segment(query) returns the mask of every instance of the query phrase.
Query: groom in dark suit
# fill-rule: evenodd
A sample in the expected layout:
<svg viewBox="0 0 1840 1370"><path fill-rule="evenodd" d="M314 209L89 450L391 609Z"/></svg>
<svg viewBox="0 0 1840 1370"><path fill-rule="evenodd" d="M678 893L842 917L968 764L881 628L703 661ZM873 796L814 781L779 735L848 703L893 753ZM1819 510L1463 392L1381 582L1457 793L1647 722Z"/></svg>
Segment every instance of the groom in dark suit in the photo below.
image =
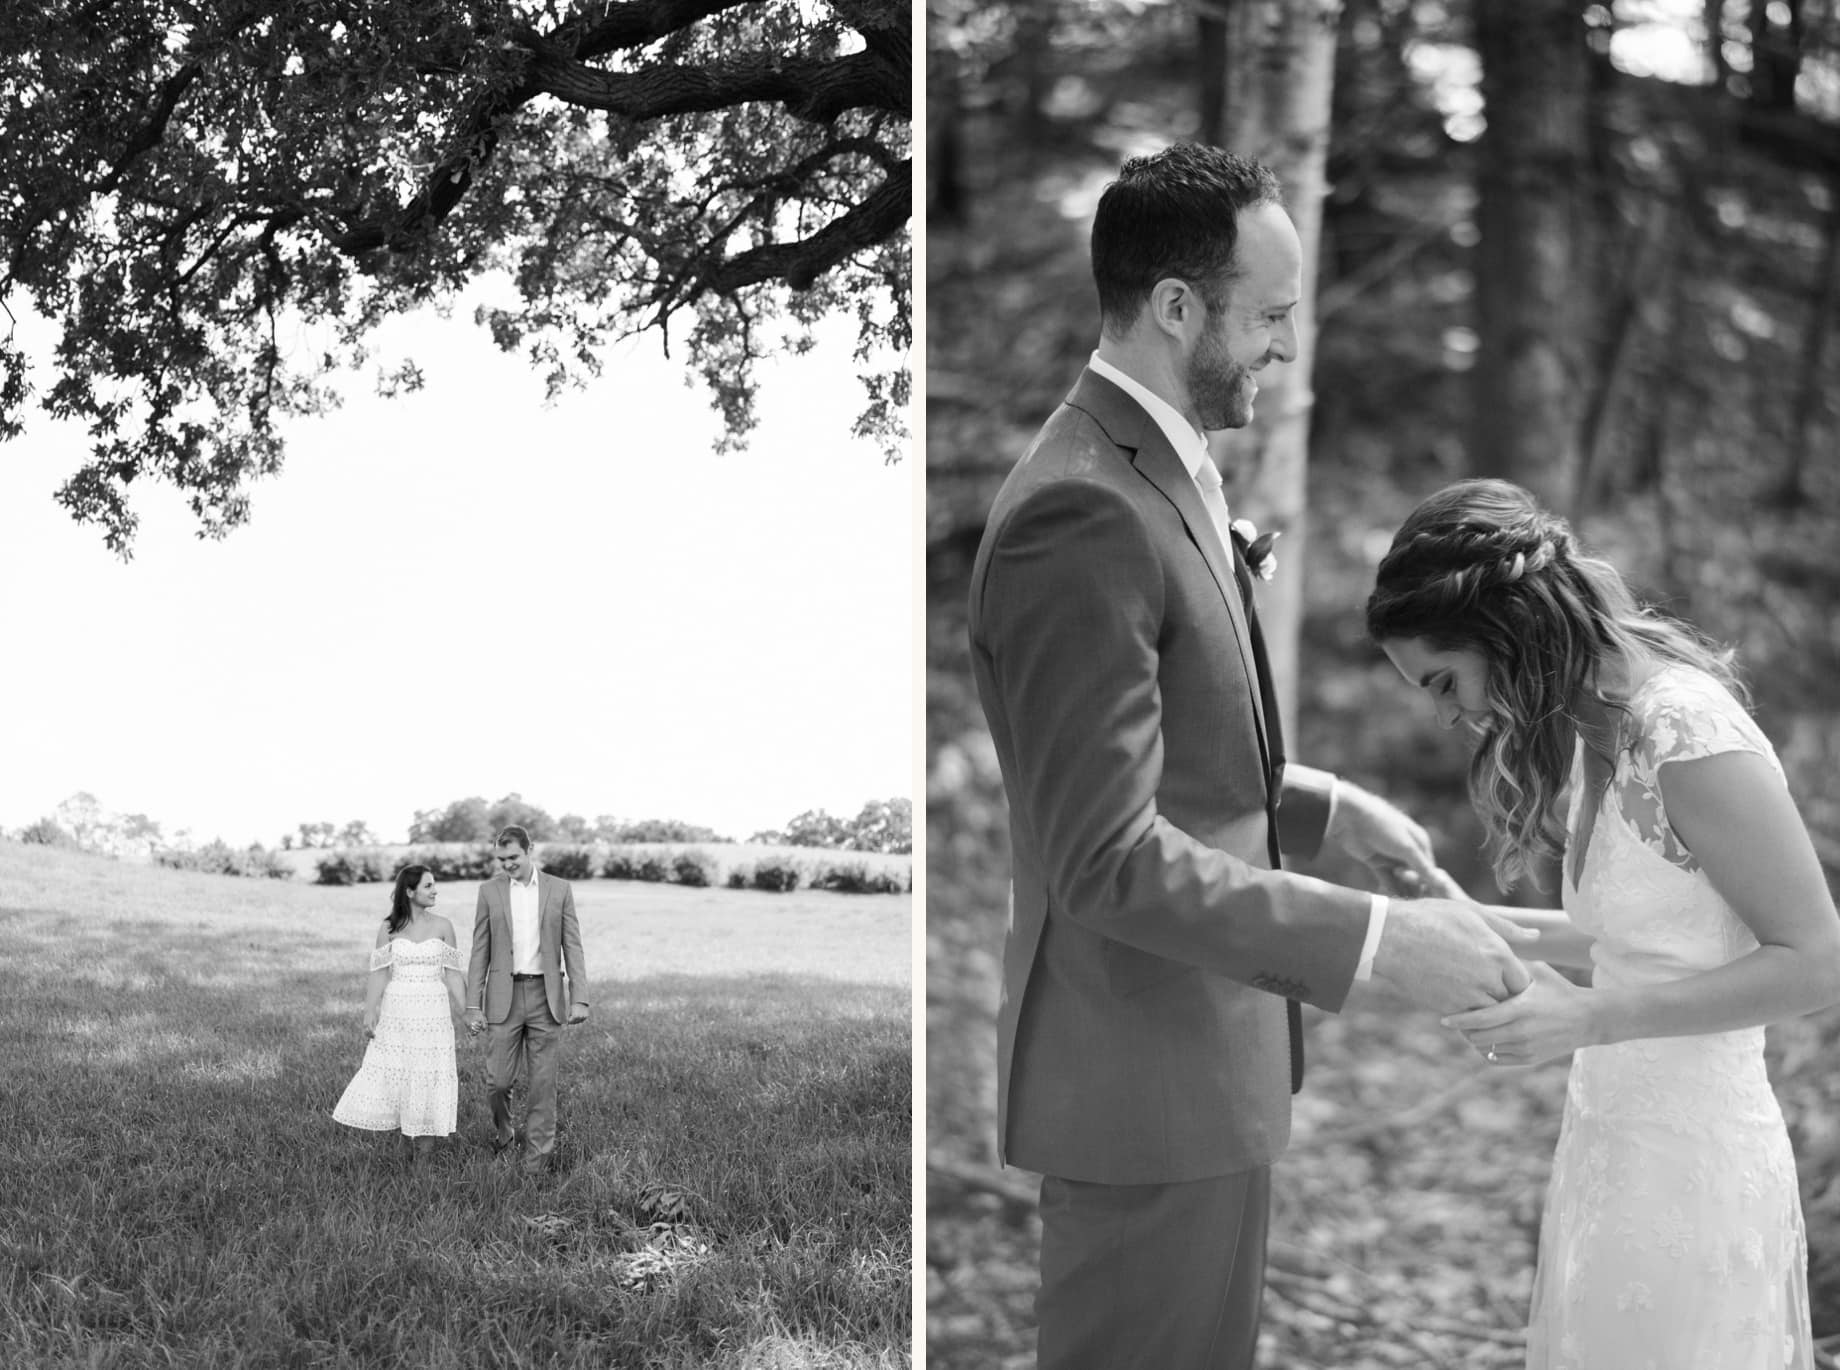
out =
<svg viewBox="0 0 1840 1370"><path fill-rule="evenodd" d="M510 1096L520 1060L528 1066L525 1126L522 1135L526 1169L542 1170L553 1156L557 1117L557 1073L561 1027L587 1021L589 1014L580 932L569 882L536 869L526 829L513 825L499 833L495 849L499 872L479 887L466 987L466 1019L470 1033L490 1027L487 1074L496 1152L503 1153L519 1138L512 1127Z"/></svg>
<svg viewBox="0 0 1840 1370"><path fill-rule="evenodd" d="M1385 801L1319 770L1287 765L1242 548L1236 548L1205 432L1249 423L1260 368L1293 358L1302 251L1268 170L1218 150L1183 145L1128 163L1101 199L1091 238L1102 334L1089 366L998 493L975 564L969 609L974 671L1009 795L1014 888L999 1019L999 1148L1005 1161L1043 1174L1039 1362L1043 1370L1242 1370L1252 1364L1261 1298L1270 1164L1285 1148L1302 1062L1298 1000L1336 1012L1355 981L1379 974L1416 1002L1441 1011L1500 998L1526 984L1526 973L1490 919L1465 902L1389 900L1280 870L1280 853L1307 858L1327 838L1359 858L1431 874L1434 862L1424 830Z"/></svg>

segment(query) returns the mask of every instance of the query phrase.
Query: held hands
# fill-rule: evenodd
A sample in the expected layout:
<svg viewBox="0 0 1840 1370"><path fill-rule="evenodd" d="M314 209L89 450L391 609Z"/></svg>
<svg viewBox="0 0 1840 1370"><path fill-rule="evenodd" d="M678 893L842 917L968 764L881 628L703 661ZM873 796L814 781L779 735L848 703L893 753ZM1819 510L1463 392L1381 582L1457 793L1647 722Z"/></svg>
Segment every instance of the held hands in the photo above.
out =
<svg viewBox="0 0 1840 1370"><path fill-rule="evenodd" d="M1462 899L1422 899L1390 903L1373 970L1416 1004L1446 1015L1480 1007L1518 994L1529 985L1529 969L1515 953L1514 947L1535 940L1538 934Z"/></svg>
<svg viewBox="0 0 1840 1370"><path fill-rule="evenodd" d="M1601 1039L1594 1010L1593 991L1578 987L1545 964L1535 964L1528 986L1508 1000L1443 1018L1444 1025L1459 1030L1488 1063L1500 1066L1531 1066L1565 1055L1580 1047L1598 1044Z"/></svg>
<svg viewBox="0 0 1840 1370"><path fill-rule="evenodd" d="M465 1025L469 1034L475 1036L486 1027L485 1016L482 1008L475 1008L466 1010L465 1017Z"/></svg>
<svg viewBox="0 0 1840 1370"><path fill-rule="evenodd" d="M1395 862L1384 860L1378 860L1370 863L1383 884L1382 892L1390 896L1410 898L1437 898L1472 902L1467 894L1441 867L1433 866L1428 875Z"/></svg>

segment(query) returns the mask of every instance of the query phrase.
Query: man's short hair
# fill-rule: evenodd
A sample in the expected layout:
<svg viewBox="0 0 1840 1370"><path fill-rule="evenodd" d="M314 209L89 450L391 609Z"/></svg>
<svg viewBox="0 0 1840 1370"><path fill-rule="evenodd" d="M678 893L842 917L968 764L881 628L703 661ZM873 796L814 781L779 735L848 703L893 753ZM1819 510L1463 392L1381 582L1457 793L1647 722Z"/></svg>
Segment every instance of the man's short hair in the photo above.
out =
<svg viewBox="0 0 1840 1370"><path fill-rule="evenodd" d="M1109 336L1120 336L1136 321L1158 280L1178 277L1196 289L1210 309L1219 309L1239 271L1235 259L1239 213L1268 204L1282 204L1282 188L1272 171L1255 161L1214 147L1182 142L1157 153L1128 160L1100 197L1091 236L1092 267L1100 304L1102 330Z"/></svg>
<svg viewBox="0 0 1840 1370"><path fill-rule="evenodd" d="M499 846L514 844L527 853L531 848L531 840L526 829L518 825L508 825L499 832L494 845Z"/></svg>

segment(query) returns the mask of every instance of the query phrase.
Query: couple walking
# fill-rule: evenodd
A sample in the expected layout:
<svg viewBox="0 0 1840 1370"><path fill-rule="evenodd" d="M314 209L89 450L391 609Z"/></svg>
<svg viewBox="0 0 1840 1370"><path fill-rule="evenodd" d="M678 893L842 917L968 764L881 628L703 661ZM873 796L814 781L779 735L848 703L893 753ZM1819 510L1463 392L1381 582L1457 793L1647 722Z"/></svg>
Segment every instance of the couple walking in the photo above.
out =
<svg viewBox="0 0 1840 1370"><path fill-rule="evenodd" d="M1567 525L1506 482L1464 481L1430 496L1395 535L1367 606L1367 632L1448 727L1463 723L1477 739L1469 786L1505 882L1561 857L1561 909L1483 908L1443 876L1421 826L1371 792L1287 760L1247 563L1270 551L1232 526L1205 433L1250 423L1260 368L1295 356L1302 250L1269 170L1218 150L1181 146L1129 162L1100 199L1091 239L1102 335L1088 367L998 493L975 563L969 609L974 670L1009 799L1014 881L999 1019L999 1148L1004 1160L1042 1174L1038 1327L1043 1370L1245 1370L1256 1357L1271 1164L1284 1152L1303 1068L1299 1000L1335 1013L1358 981L1378 979L1460 1031L1490 1066L1525 1065L1572 1054L1567 1104L1540 1237L1527 1363L1542 1370L1806 1370L1812 1364L1805 1242L1789 1139L1763 1067L1762 1025L1840 1000L1840 919L1770 744L1747 715L1727 655L1635 602L1614 568L1582 551ZM1388 898L1283 871L1327 840L1429 898ZM1592 969L1588 989L1551 970L1552 963Z"/></svg>
<svg viewBox="0 0 1840 1370"><path fill-rule="evenodd" d="M589 1015L579 927L570 884L536 868L527 830L513 825L500 832L495 844L496 875L479 885L470 959L461 956L452 922L433 912L438 895L434 873L419 865L406 866L396 877L390 912L379 929L371 960L363 1020L369 1044L361 1066L332 1113L337 1121L369 1131L399 1131L422 1163L437 1140L457 1130L458 1080L453 1021L463 1016L470 1035L490 1030L486 1073L496 1155L521 1144L525 1168L539 1172L553 1157L556 1132L556 1087L561 1027L585 1022ZM524 1128L514 1129L510 1094L521 1069L527 1083Z"/></svg>

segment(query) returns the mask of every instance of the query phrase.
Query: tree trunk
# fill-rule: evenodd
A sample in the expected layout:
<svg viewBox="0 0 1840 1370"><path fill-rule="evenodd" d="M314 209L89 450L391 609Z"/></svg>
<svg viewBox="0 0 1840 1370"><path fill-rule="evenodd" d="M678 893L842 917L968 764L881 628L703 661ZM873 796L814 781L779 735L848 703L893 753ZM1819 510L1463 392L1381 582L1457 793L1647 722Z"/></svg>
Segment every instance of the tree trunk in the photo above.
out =
<svg viewBox="0 0 1840 1370"><path fill-rule="evenodd" d="M1032 149L1043 146L1048 140L1050 125L1046 105L1052 82L1050 59L1059 8L1052 0L1028 0L1014 8L1015 25L1012 51L1020 87L1020 105L1016 129L1023 146Z"/></svg>
<svg viewBox="0 0 1840 1370"><path fill-rule="evenodd" d="M955 53L929 44L926 51L927 72L926 159L926 210L928 222L962 226L965 216L963 145L959 59Z"/></svg>
<svg viewBox="0 0 1840 1370"><path fill-rule="evenodd" d="M1836 310L1840 305L1840 177L1828 182L1830 205L1820 275L1808 313L1801 353L1802 365L1789 435L1789 459L1770 497L1781 508L1800 509L1808 503L1810 496L1806 481L1807 462L1824 396L1822 380L1827 340L1833 329Z"/></svg>
<svg viewBox="0 0 1840 1370"><path fill-rule="evenodd" d="M1752 0L1748 21L1752 60L1750 97L1753 104L1765 109L1792 112L1795 108L1795 88L1801 62L1803 23L1800 0L1787 0L1788 22L1780 25L1772 20L1770 12L1774 6L1783 4L1785 0Z"/></svg>
<svg viewBox="0 0 1840 1370"><path fill-rule="evenodd" d="M1728 89L1731 68L1724 49L1723 14L1725 0L1703 0L1703 20L1707 33L1708 56L1712 69L1712 85L1719 90Z"/></svg>
<svg viewBox="0 0 1840 1370"><path fill-rule="evenodd" d="M1474 474L1505 477L1527 487L1552 508L1571 509L1578 472L1582 361L1578 343L1584 313L1575 300L1575 284L1584 273L1579 233L1583 154L1588 135L1588 49L1578 0L1477 0L1476 21L1487 126L1480 149L1475 301L1480 344L1474 380L1470 459Z"/></svg>
<svg viewBox="0 0 1840 1370"><path fill-rule="evenodd" d="M1285 735L1295 739L1304 571L1307 555L1306 493L1316 285L1340 0L1230 0L1220 7L1225 58L1218 113L1223 145L1270 167L1284 185L1287 208L1302 243L1302 294L1296 310L1298 354L1293 362L1262 371L1256 417L1249 428L1213 438L1236 510L1260 525L1261 531L1282 530L1276 577L1260 589L1260 618L1270 654Z"/></svg>
<svg viewBox="0 0 1840 1370"><path fill-rule="evenodd" d="M1619 413L1647 378L1637 374L1634 362L1641 336L1656 333L1653 321L1658 284L1672 269L1672 205L1658 197L1646 206L1643 221L1630 229L1628 248L1616 263L1615 282L1604 293L1612 302L1608 322L1608 337L1586 401L1580 439L1580 468L1569 516L1575 520L1596 507L1613 480L1606 466L1614 440Z"/></svg>

